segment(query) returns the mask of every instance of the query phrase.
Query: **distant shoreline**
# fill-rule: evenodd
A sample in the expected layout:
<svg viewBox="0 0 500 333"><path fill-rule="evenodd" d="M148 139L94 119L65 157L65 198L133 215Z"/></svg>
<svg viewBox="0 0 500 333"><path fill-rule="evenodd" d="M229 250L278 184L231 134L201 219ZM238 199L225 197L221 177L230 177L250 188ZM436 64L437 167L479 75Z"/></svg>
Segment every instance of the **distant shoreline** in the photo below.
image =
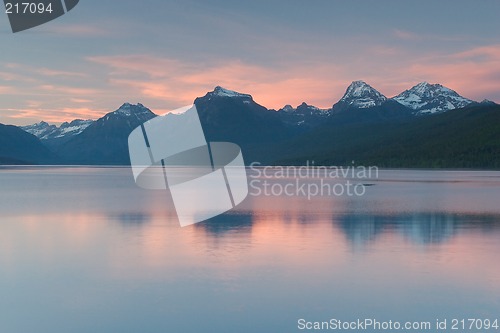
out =
<svg viewBox="0 0 500 333"><path fill-rule="evenodd" d="M0 170L5 169L50 169L48 168L57 169L67 169L71 168L86 169L130 169L131 165L61 165L55 164L47 165L25 164L0 164ZM455 171L459 172L464 171L500 171L500 169L488 168L433 168L411 167L379 167L379 171L413 171L411 170L420 171ZM302 165L262 165L254 168L259 169L267 168L294 167L298 168L306 166ZM319 167L329 167L329 165L317 165L306 167L312 169ZM343 166L339 165L338 168L343 168L350 167L347 165ZM246 169L251 169L251 166L246 166ZM187 166L185 167L194 168L191 166Z"/></svg>

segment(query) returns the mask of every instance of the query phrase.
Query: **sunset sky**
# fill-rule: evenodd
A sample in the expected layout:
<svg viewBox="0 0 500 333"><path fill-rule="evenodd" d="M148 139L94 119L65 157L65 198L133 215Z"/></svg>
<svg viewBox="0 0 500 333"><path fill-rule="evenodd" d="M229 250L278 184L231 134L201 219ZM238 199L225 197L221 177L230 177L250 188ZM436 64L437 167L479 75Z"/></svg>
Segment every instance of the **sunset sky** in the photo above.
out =
<svg viewBox="0 0 500 333"><path fill-rule="evenodd" d="M500 101L500 0L468 1L332 1L275 1L271 0L231 1L184 0L180 1L154 0L139 1L123 0L81 0L79 5L63 17L38 28L15 34L11 32L6 14L0 21L0 123L23 125L43 120L58 123L78 118L95 119L127 102L142 103L158 114L189 104L218 85L252 95L257 102L269 108L279 108L286 104L298 105L303 101L324 108L331 107L343 94L352 80L363 79L387 96L391 97L422 81L442 84L471 99Z"/></svg>

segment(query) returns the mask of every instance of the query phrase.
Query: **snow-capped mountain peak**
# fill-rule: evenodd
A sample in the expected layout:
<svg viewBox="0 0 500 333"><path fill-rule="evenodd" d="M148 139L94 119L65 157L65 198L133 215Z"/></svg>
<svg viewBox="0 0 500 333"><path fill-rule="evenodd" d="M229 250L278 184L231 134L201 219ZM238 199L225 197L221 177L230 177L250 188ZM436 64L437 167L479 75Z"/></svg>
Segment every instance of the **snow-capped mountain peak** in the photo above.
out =
<svg viewBox="0 0 500 333"><path fill-rule="evenodd" d="M115 111L109 113L104 116L96 121L96 126L105 126L109 122L122 121L126 122L130 124L134 124L137 122L144 122L156 116L152 111L140 103L136 104L125 103Z"/></svg>
<svg viewBox="0 0 500 333"><path fill-rule="evenodd" d="M51 125L43 121L36 124L20 127L25 131L37 137L41 140L57 139L62 137L78 135L95 121L91 120L85 120L77 119L69 123L67 122L62 123L59 127L55 125Z"/></svg>
<svg viewBox="0 0 500 333"><path fill-rule="evenodd" d="M130 116L136 114L144 113L148 113L151 112L150 110L140 103L136 105L129 103L124 103L120 108L113 112L112 113L116 115L125 116Z"/></svg>
<svg viewBox="0 0 500 333"><path fill-rule="evenodd" d="M358 108L368 108L372 107L379 106L385 102L387 98L375 89L363 81L355 81L347 88L346 92L340 101L349 105L350 106Z"/></svg>
<svg viewBox="0 0 500 333"><path fill-rule="evenodd" d="M220 86L216 86L218 87L215 87L214 91L208 93L207 95L216 97L237 98L241 98L252 99L252 96L248 94L245 94L234 91L224 88Z"/></svg>
<svg viewBox="0 0 500 333"><path fill-rule="evenodd" d="M23 130L39 138L40 139L48 137L58 129L56 125L51 125L44 121L34 124L20 127L23 129Z"/></svg>
<svg viewBox="0 0 500 333"><path fill-rule="evenodd" d="M70 122L70 123L66 122L62 124L59 128L59 132L60 132L56 137L56 138L63 137L69 135L77 135L84 131L87 127L94 123L94 120L84 120L78 119Z"/></svg>
<svg viewBox="0 0 500 333"><path fill-rule="evenodd" d="M396 101L405 106L415 110L415 114L420 115L424 114L444 112L452 109L461 108L473 103L472 100L462 97L456 92L440 84L431 84L427 82L421 82L410 89L405 91L393 98Z"/></svg>

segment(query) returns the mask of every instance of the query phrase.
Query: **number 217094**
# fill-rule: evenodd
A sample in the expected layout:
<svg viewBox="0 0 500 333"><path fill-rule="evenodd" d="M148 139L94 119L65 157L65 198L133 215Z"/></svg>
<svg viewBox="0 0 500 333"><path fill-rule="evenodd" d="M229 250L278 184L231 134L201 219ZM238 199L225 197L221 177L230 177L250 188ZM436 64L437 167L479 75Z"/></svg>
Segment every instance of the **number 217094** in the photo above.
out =
<svg viewBox="0 0 500 333"><path fill-rule="evenodd" d="M21 3L5 3L5 14L37 14L52 13L53 11L52 7L52 3L45 5L44 3L28 2Z"/></svg>

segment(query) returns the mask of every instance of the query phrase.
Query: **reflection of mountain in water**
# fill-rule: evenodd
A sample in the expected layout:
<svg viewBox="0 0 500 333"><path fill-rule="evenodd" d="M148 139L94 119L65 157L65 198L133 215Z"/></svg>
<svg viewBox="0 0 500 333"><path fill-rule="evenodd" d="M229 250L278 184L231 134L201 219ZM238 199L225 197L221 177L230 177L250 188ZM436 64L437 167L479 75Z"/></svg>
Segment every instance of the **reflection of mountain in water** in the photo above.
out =
<svg viewBox="0 0 500 333"><path fill-rule="evenodd" d="M384 231L387 221L385 217L370 215L348 215L341 217L338 224L345 233L348 239L354 247L358 247L375 240L377 236L381 235Z"/></svg>
<svg viewBox="0 0 500 333"><path fill-rule="evenodd" d="M215 217L205 221L201 223L195 224L194 227L198 229L203 229L207 233L214 237L219 237L231 232L236 232L244 234L250 234L252 228L253 222L253 218L251 214L241 214L227 213Z"/></svg>
<svg viewBox="0 0 500 333"><path fill-rule="evenodd" d="M143 213L139 212L136 212L132 213L124 213L116 215L111 215L108 219L113 220L119 221L122 225L127 226L139 226L150 221L151 217L150 215Z"/></svg>
<svg viewBox="0 0 500 333"><path fill-rule="evenodd" d="M498 216L484 215L464 215L441 213L420 213L418 214L378 215L346 215L339 218L338 225L345 234L348 240L352 243L354 247L363 246L374 241L379 236L391 230L394 230L402 235L411 242L424 245L439 244L449 241L461 230L481 229L487 232L495 229L500 231L500 219Z"/></svg>
<svg viewBox="0 0 500 333"><path fill-rule="evenodd" d="M454 236L461 221L455 216L447 214L417 214L409 217L407 220L402 222L400 229L406 238L416 243L425 245L428 244L436 244L443 243L450 239Z"/></svg>
<svg viewBox="0 0 500 333"><path fill-rule="evenodd" d="M220 260L224 260L224 262L241 262L243 253L244 255L252 246L252 232L254 225L253 217L250 213L244 214L230 212L193 225L196 234L204 240L209 252Z"/></svg>
<svg viewBox="0 0 500 333"><path fill-rule="evenodd" d="M277 215L272 214L266 217L262 215L255 215L249 212L229 212L191 226L209 239L220 245L220 241L237 238L240 243L248 243L251 239L253 230L257 224L280 221L285 225L298 224L303 228L315 227L325 222L332 221L339 231L343 233L354 249L361 249L387 234L398 235L411 243L425 246L442 244L451 241L458 233L478 232L490 233L495 232L500 233L500 216L496 215L475 214L423 213L377 214L350 214L330 216L309 214L289 215L284 212ZM137 212L109 216L108 218L119 222L125 226L135 226L139 227L147 225L151 220L151 215Z"/></svg>

